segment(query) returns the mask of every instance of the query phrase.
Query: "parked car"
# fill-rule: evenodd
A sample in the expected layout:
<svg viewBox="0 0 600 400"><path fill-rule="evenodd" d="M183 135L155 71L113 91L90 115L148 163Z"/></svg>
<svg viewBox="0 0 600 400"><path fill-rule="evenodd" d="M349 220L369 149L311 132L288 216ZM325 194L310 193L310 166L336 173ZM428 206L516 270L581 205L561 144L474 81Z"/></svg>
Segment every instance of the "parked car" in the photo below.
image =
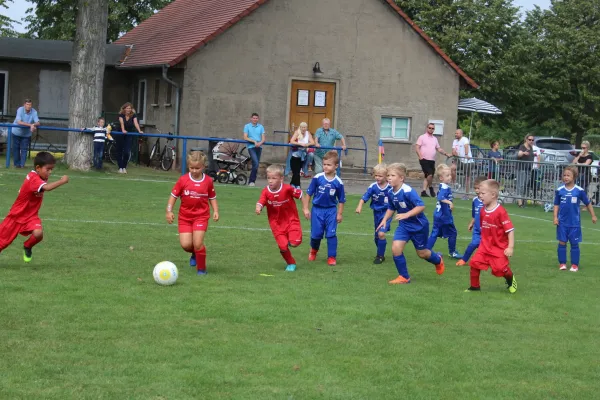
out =
<svg viewBox="0 0 600 400"><path fill-rule="evenodd" d="M547 162L554 162L564 164L570 164L578 153L571 144L568 139L551 137L534 137L534 150L539 149L542 157L542 161ZM518 149L523 143L523 141L517 145L504 148L504 159L517 159Z"/></svg>
<svg viewBox="0 0 600 400"><path fill-rule="evenodd" d="M598 177L598 171L600 164L600 157L591 151L590 154L592 156L593 160L590 168L591 170L591 174L593 179L597 179Z"/></svg>

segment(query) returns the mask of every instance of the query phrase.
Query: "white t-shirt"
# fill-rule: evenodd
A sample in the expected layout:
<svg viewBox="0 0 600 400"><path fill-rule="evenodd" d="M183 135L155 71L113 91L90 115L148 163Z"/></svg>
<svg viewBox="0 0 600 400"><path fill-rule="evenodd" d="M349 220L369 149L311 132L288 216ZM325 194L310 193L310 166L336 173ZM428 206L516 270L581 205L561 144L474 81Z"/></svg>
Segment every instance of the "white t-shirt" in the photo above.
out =
<svg viewBox="0 0 600 400"><path fill-rule="evenodd" d="M465 145L469 145L469 140L469 139L463 136L460 140L455 139L452 144L452 147L456 152L460 158L462 162L469 163L473 162L472 158L472 154L470 146L469 146L469 150L468 154L466 154L465 149ZM470 157L466 160L465 157Z"/></svg>

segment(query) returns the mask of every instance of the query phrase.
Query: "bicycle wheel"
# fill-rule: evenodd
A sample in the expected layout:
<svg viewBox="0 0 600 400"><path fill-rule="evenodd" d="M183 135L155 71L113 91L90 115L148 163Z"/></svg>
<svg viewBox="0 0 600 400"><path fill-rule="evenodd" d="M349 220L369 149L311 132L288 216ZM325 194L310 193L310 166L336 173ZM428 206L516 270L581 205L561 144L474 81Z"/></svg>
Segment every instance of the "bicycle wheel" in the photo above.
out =
<svg viewBox="0 0 600 400"><path fill-rule="evenodd" d="M147 167L149 167L158 151L158 148L157 143L155 143L152 148L150 154L147 164Z"/></svg>
<svg viewBox="0 0 600 400"><path fill-rule="evenodd" d="M107 150L108 156L109 161L114 165L117 165L117 154L118 156L117 148L116 144L111 142Z"/></svg>
<svg viewBox="0 0 600 400"><path fill-rule="evenodd" d="M174 148L170 147L165 147L162 154L161 161L161 166L162 170L166 171L170 170L173 164L174 160L176 156Z"/></svg>
<svg viewBox="0 0 600 400"><path fill-rule="evenodd" d="M228 183L229 179L229 173L225 171L222 171L218 173L217 178L218 182L223 184Z"/></svg>

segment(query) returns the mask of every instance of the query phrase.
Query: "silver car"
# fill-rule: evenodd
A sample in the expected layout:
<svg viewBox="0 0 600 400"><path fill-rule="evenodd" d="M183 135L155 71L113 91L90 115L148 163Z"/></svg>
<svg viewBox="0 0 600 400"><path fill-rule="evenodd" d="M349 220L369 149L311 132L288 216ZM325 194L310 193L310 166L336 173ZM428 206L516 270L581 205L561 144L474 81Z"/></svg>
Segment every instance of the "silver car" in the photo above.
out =
<svg viewBox="0 0 600 400"><path fill-rule="evenodd" d="M570 164L578 153L568 139L552 137L534 137L534 145L540 149L541 157L544 162L554 162L563 164Z"/></svg>

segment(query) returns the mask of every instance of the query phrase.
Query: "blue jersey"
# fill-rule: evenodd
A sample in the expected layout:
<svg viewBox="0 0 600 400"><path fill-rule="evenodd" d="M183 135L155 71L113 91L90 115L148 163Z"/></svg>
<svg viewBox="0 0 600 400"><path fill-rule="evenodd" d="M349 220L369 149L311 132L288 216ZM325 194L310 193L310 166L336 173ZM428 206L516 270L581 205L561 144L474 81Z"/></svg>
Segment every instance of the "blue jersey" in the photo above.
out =
<svg viewBox="0 0 600 400"><path fill-rule="evenodd" d="M480 216L480 212L484 205L482 201L478 198L480 197L476 197L473 199L472 206L472 218L474 219L473 232L475 234L481 235Z"/></svg>
<svg viewBox="0 0 600 400"><path fill-rule="evenodd" d="M379 187L378 183L376 181L370 185L365 193L362 197L362 201L366 202L371 199L370 208L376 211L384 211L388 209L388 200L387 193L390 191L391 187L387 182L384 188Z"/></svg>
<svg viewBox="0 0 600 400"><path fill-rule="evenodd" d="M441 202L445 200L453 201L453 197L451 187L444 183L440 183L438 192L437 196L437 200L436 207L434 211L434 222L438 221L444 224L452 224L454 223L451 209L449 204Z"/></svg>
<svg viewBox="0 0 600 400"><path fill-rule="evenodd" d="M585 191L582 187L576 185L572 188L568 189L563 185L556 190L555 194L554 205L559 207L558 218L559 222L559 226L568 227L581 227L580 210L580 202L587 206L590 202Z"/></svg>
<svg viewBox="0 0 600 400"><path fill-rule="evenodd" d="M391 188L387 194L388 198L388 209L396 212L400 214L409 212L416 207L423 206L425 204L414 189L404 183L395 193ZM417 215L398 222L401 224L407 232L419 232L426 226L430 226L427 218L423 212L417 214Z"/></svg>
<svg viewBox="0 0 600 400"><path fill-rule="evenodd" d="M319 173L313 177L307 190L307 194L313 197L312 202L314 206L322 207L323 208L336 207L338 203L345 203L346 201L344 187L342 180L337 175L331 180L327 179L324 173Z"/></svg>

